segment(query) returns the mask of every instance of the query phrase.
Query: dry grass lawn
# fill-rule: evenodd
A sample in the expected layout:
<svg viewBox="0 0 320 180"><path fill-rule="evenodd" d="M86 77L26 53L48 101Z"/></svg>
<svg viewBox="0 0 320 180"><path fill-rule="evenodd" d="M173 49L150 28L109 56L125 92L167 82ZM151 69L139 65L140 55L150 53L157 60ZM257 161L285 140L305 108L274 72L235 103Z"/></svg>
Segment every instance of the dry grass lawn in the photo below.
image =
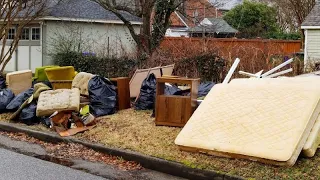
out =
<svg viewBox="0 0 320 180"><path fill-rule="evenodd" d="M77 138L100 143L108 146L135 151L148 155L182 163L193 168L207 169L247 178L264 179L320 179L320 152L318 152L314 158L309 159L300 157L294 167L278 167L245 160L222 158L196 153L192 153L180 151L174 143L175 138L181 130L180 128L176 128L161 126L155 126L154 122L154 118L151 118L151 111L134 111L133 109L129 109L116 114L100 118L97 126L91 130L84 133L76 135ZM48 130L39 125L29 127L37 130ZM1 115L0 120L6 120L5 115Z"/></svg>

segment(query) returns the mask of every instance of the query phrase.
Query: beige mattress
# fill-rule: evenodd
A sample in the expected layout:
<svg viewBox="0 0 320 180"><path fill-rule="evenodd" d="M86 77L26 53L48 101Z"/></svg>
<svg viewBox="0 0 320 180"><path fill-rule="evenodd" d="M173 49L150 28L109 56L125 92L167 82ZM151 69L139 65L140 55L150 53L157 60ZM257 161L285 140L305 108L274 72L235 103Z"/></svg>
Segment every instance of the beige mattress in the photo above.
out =
<svg viewBox="0 0 320 180"><path fill-rule="evenodd" d="M15 95L17 95L31 88L32 84L32 71L30 70L25 70L21 71L17 71L9 73L6 76L6 81L9 89L10 88L12 90Z"/></svg>
<svg viewBox="0 0 320 180"><path fill-rule="evenodd" d="M302 154L307 157L313 157L315 154L319 145L320 145L320 117L319 115L312 129L306 143L305 144L302 151Z"/></svg>
<svg viewBox="0 0 320 180"><path fill-rule="evenodd" d="M242 83L238 84L232 84L225 85L218 85L213 88L195 112L177 137L175 142L183 150L202 152L224 157L244 158L277 165L294 165L318 116L320 109L318 104L320 95L320 86L315 83L310 83L304 87L298 84L290 83L281 85L270 83L266 86L265 83L248 83L244 86Z"/></svg>
<svg viewBox="0 0 320 180"><path fill-rule="evenodd" d="M45 116L49 116L55 112L56 111L79 111L80 97L80 93L79 89L75 88L71 89L62 89L52 90L41 92L40 96L39 97L37 107L36 114L38 117Z"/></svg>
<svg viewBox="0 0 320 180"><path fill-rule="evenodd" d="M230 82L230 83L235 84L247 84L248 82L253 83L261 83L265 84L274 83L282 84L285 83L291 83L298 84L303 87L308 85L310 83L315 83L319 85L320 87L320 78L317 76L298 76L300 77L288 78L288 77L272 79L253 79L255 78L247 79L235 79ZM315 154L317 149L320 144L320 116L319 116L316 121L304 146L302 152L303 155L307 157L313 157Z"/></svg>

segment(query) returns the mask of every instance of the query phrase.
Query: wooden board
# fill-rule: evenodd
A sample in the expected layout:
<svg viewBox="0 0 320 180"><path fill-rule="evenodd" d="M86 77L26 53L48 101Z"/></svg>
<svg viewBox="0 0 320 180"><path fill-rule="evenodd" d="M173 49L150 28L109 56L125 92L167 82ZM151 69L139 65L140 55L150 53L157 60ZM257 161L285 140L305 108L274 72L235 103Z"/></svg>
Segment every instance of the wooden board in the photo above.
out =
<svg viewBox="0 0 320 180"><path fill-rule="evenodd" d="M136 97L139 95L141 86L144 80L149 74L154 73L156 77L161 77L161 74L160 69L162 69L163 76L164 75L168 75L168 76L172 75L173 70L174 68L174 64L172 65L156 67L148 69L140 69L136 70L133 76L130 81L130 96L131 98Z"/></svg>
<svg viewBox="0 0 320 180"><path fill-rule="evenodd" d="M118 110L122 110L127 109L131 107L130 96L129 78L127 77L119 77L117 78L111 78L110 80L116 85L117 89L117 102Z"/></svg>

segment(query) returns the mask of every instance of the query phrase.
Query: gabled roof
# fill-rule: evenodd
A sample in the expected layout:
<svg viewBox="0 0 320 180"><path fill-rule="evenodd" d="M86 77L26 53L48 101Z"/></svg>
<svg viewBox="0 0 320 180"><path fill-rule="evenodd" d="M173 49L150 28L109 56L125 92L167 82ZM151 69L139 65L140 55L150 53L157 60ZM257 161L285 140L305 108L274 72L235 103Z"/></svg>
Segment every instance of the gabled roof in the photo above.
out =
<svg viewBox="0 0 320 180"><path fill-rule="evenodd" d="M301 26L303 27L301 28L305 28L302 26L320 26L320 3L317 3L306 18L304 22L303 22Z"/></svg>
<svg viewBox="0 0 320 180"><path fill-rule="evenodd" d="M226 21L221 18L205 18L211 22L211 24L205 24L199 25L193 28L190 28L189 32L201 32L214 33L229 34L233 34L238 33L238 30L235 29L229 25Z"/></svg>
<svg viewBox="0 0 320 180"><path fill-rule="evenodd" d="M243 3L243 0L210 0L211 3L216 6L219 10L223 10L228 11L230 10L236 6Z"/></svg>
<svg viewBox="0 0 320 180"><path fill-rule="evenodd" d="M186 24L185 28L186 27L194 27L201 22L204 18L209 17L221 17L222 13L217 10L208 0L186 0L180 8L178 12L177 10L176 13L172 13L171 17L170 18L171 23L171 27L178 27L184 24Z"/></svg>
<svg viewBox="0 0 320 180"><path fill-rule="evenodd" d="M63 2L59 2L61 3L55 5L50 11L48 15L53 17L60 18L79 18L84 19L93 20L120 21L120 20L116 15L100 6L100 5L90 0L63 0ZM122 14L127 20L141 22L141 19L126 12L122 12Z"/></svg>
<svg viewBox="0 0 320 180"><path fill-rule="evenodd" d="M181 14L177 11L176 11L172 13L170 17L171 25L169 26L174 27L187 27L187 22L186 24L185 20Z"/></svg>

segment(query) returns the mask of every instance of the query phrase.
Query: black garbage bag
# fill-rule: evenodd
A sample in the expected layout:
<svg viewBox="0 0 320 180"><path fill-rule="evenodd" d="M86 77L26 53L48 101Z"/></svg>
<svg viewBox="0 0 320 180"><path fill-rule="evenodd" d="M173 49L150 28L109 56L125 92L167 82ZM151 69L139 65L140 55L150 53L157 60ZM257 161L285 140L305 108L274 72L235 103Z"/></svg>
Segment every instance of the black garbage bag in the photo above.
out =
<svg viewBox="0 0 320 180"><path fill-rule="evenodd" d="M182 90L177 87L178 86L172 85L173 86L166 85L165 88L165 95L182 95Z"/></svg>
<svg viewBox="0 0 320 180"><path fill-rule="evenodd" d="M10 111L14 111L18 110L21 105L33 94L34 90L35 89L31 88L19 94L15 97L11 101L6 107L6 109Z"/></svg>
<svg viewBox="0 0 320 180"><path fill-rule="evenodd" d="M100 76L94 76L89 82L88 86L90 102L89 109L90 113L97 117L101 116L108 115L115 113L116 107L116 95L117 95L115 86L113 85L111 81L107 79Z"/></svg>
<svg viewBox="0 0 320 180"><path fill-rule="evenodd" d="M36 116L36 112L37 104L34 102L30 103L26 108L22 109L22 110L20 114L20 118L21 122L25 123L27 125L32 125L38 123L39 123L39 119Z"/></svg>
<svg viewBox="0 0 320 180"><path fill-rule="evenodd" d="M1 90L0 91L0 113L7 111L6 110L6 106L11 102L14 97L14 96L13 92L9 89L3 89Z"/></svg>
<svg viewBox="0 0 320 180"><path fill-rule="evenodd" d="M148 75L148 76L142 83L142 85L140 90L140 94L134 106L136 110L150 110L154 108L155 99L156 93L156 78L154 74L152 73Z"/></svg>
<svg viewBox="0 0 320 180"><path fill-rule="evenodd" d="M48 128L50 128L52 124L51 123L51 118L49 117L41 117L40 120L40 122Z"/></svg>
<svg viewBox="0 0 320 180"><path fill-rule="evenodd" d="M208 82L204 83L201 83L198 88L198 97L202 97L206 96L215 84L212 82Z"/></svg>
<svg viewBox="0 0 320 180"><path fill-rule="evenodd" d="M6 82L5 78L1 75L0 76L0 89L5 89L6 87Z"/></svg>

